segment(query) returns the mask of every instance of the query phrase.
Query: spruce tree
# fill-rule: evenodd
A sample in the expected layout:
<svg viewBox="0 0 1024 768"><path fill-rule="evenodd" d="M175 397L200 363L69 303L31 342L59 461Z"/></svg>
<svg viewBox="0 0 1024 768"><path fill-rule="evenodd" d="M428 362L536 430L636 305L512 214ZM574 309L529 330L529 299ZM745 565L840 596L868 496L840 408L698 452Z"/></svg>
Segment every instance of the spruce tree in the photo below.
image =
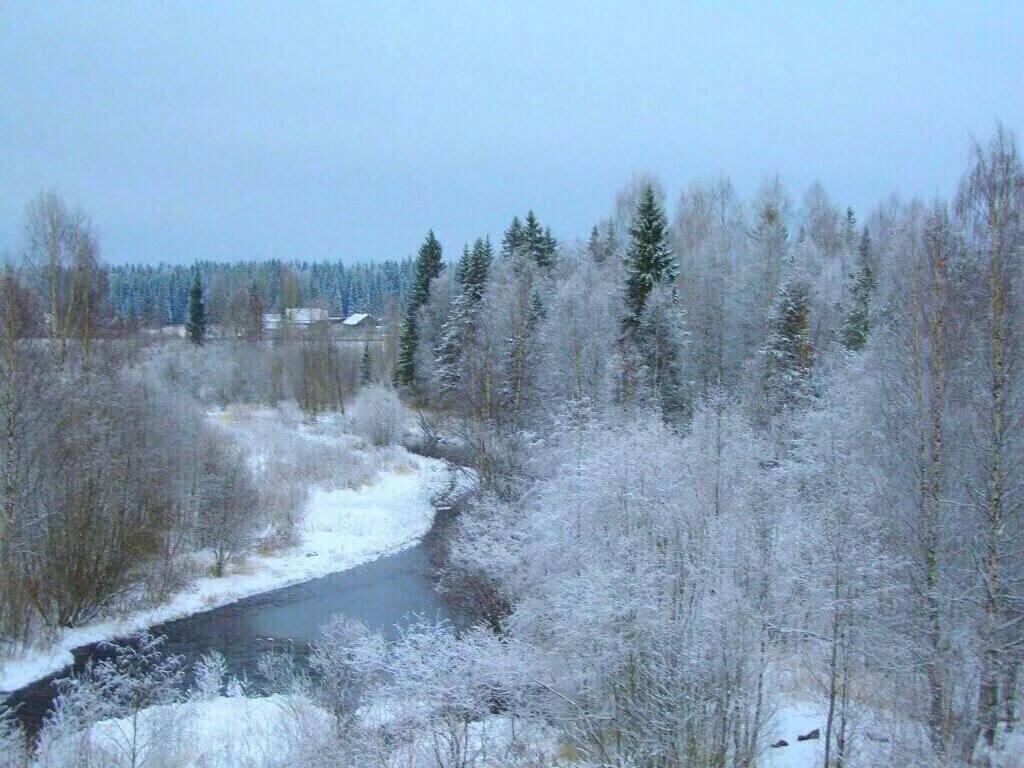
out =
<svg viewBox="0 0 1024 768"><path fill-rule="evenodd" d="M189 294L188 315L186 330L188 340L197 345L201 345L205 339L207 327L207 323L201 282L198 269L195 268Z"/></svg>
<svg viewBox="0 0 1024 768"><path fill-rule="evenodd" d="M643 188L629 231L632 240L626 256L627 273L625 299L627 314L624 323L633 329L638 326L648 297L656 284L672 284L677 274L677 267L667 241L667 220L650 184Z"/></svg>
<svg viewBox="0 0 1024 768"><path fill-rule="evenodd" d="M541 246L535 258L537 265L545 269L550 269L554 266L557 247L557 240L553 235L550 227L545 227L541 242Z"/></svg>
<svg viewBox="0 0 1024 768"><path fill-rule="evenodd" d="M463 290L471 295L473 302L477 303L482 298L493 259L493 251L489 237L482 239L478 238L475 242L470 255L469 267L463 277Z"/></svg>
<svg viewBox="0 0 1024 768"><path fill-rule="evenodd" d="M364 344L364 348L360 365L360 381L361 385L370 385L373 381L373 363L372 352L369 344Z"/></svg>
<svg viewBox="0 0 1024 768"><path fill-rule="evenodd" d="M463 382L463 361L476 337L478 318L478 311L486 286L493 255L490 240L477 238L471 250L467 245L456 267L456 276L460 291L453 301L450 314L442 329L441 340L435 351L439 385L442 392L449 395L455 392Z"/></svg>
<svg viewBox="0 0 1024 768"><path fill-rule="evenodd" d="M846 216L844 224L844 240L847 251L852 251L856 238L856 218L852 207L847 207Z"/></svg>
<svg viewBox="0 0 1024 768"><path fill-rule="evenodd" d="M514 216L509 226L503 235L501 253L503 258L512 261L518 260L521 256L524 243L524 232L522 224L518 216Z"/></svg>
<svg viewBox="0 0 1024 768"><path fill-rule="evenodd" d="M409 304L399 339L399 353L395 371L395 382L401 386L413 386L415 382L415 359L418 342L417 313L428 301L431 281L439 276L443 268L443 254L441 245L431 229L419 249L415 264Z"/></svg>
<svg viewBox="0 0 1024 768"><path fill-rule="evenodd" d="M247 325L248 331L247 335L250 341L256 341L262 339L263 329L263 303L259 288L255 281L249 285L247 305Z"/></svg>
<svg viewBox="0 0 1024 768"><path fill-rule="evenodd" d="M677 268L667 241L667 220L650 184L642 190L630 229L631 242L626 258L627 273L624 298L627 312L623 320L623 358L624 362L622 390L627 399L642 397L643 392L649 390L656 396L665 421L678 422L685 418L688 412L689 396L682 377L681 358L683 339L682 317L674 285Z"/></svg>
<svg viewBox="0 0 1024 768"><path fill-rule="evenodd" d="M527 214L521 236L522 248L531 260L539 267L547 270L553 267L557 243L549 228L542 227L531 209Z"/></svg>
<svg viewBox="0 0 1024 768"><path fill-rule="evenodd" d="M439 276L443 268L443 255L442 246L436 238L432 230L429 230L419 250L415 264L410 304L411 308L418 309L426 303L429 297L430 282Z"/></svg>
<svg viewBox="0 0 1024 768"><path fill-rule="evenodd" d="M604 259L604 248L597 225L592 228L586 249L587 255L597 264L603 263Z"/></svg>
<svg viewBox="0 0 1024 768"><path fill-rule="evenodd" d="M394 379L396 385L412 387L415 383L415 360L418 343L418 329L416 316L414 312L410 310L403 322L399 337L398 358L396 364Z"/></svg>
<svg viewBox="0 0 1024 768"><path fill-rule="evenodd" d="M853 351L862 350L867 341L870 329L870 318L871 300L876 288L876 281L870 254L870 236L866 226L862 233L858 251L858 271L851 276L853 283L851 290L851 305L846 317L843 329L843 343L846 348Z"/></svg>
<svg viewBox="0 0 1024 768"><path fill-rule="evenodd" d="M793 279L781 288L771 319L765 358L765 382L769 414L783 407L792 407L804 401L811 394L810 387L814 351L810 335L811 287L805 279Z"/></svg>
<svg viewBox="0 0 1024 768"><path fill-rule="evenodd" d="M613 222L610 220L606 222L605 229L604 252L606 259L613 259L618 256L619 246L619 242Z"/></svg>

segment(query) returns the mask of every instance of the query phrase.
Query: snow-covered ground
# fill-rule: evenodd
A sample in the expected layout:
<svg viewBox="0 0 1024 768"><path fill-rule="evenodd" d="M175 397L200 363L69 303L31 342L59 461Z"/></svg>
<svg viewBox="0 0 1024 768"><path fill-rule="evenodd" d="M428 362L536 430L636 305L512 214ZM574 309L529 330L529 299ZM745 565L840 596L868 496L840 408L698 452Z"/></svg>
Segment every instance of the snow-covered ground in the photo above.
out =
<svg viewBox="0 0 1024 768"><path fill-rule="evenodd" d="M77 765L85 754L90 764L118 768L139 765L187 768L278 768L331 749L332 715L301 695L275 695L266 697L224 696L150 707L139 712L137 716L99 721L83 731L54 734L43 743L35 765ZM555 762L559 743L554 730L540 722L515 721L504 715L491 715L469 724L460 747L469 765L562 765ZM396 739L383 736L375 764L392 766L413 766L436 765L435 751L446 736L424 732L418 735L408 732ZM367 724L370 729L382 726Z"/></svg>
<svg viewBox="0 0 1024 768"><path fill-rule="evenodd" d="M87 753L92 764L113 767L135 765L159 765L180 768L235 768L239 766L258 767L281 764L281 754L289 742L294 742L297 728L326 731L330 726L330 714L301 697L276 695L251 699L243 696L223 697L150 707L141 711L138 716L98 722L82 733L65 735L62 739L42 746L47 763L72 764L69 755Z"/></svg>
<svg viewBox="0 0 1024 768"><path fill-rule="evenodd" d="M769 748L762 757L761 764L762 768L810 768L821 765L823 756L823 742L821 738L813 740L798 741L799 736L806 735L817 729L823 737L825 716L817 707L795 703L791 703L780 708L773 719L769 743L774 744L784 740L788 746Z"/></svg>
<svg viewBox="0 0 1024 768"><path fill-rule="evenodd" d="M297 547L266 555L252 554L221 578L201 577L161 606L95 622L64 632L54 644L46 648L34 647L4 663L0 671L0 691L12 691L73 663L72 649L90 643L131 634L160 623L218 607L248 596L341 571L411 546L427 532L433 520L432 496L444 486L448 475L443 462L414 455L397 447L380 454L385 457L372 483L357 489L335 489L311 488Z"/></svg>

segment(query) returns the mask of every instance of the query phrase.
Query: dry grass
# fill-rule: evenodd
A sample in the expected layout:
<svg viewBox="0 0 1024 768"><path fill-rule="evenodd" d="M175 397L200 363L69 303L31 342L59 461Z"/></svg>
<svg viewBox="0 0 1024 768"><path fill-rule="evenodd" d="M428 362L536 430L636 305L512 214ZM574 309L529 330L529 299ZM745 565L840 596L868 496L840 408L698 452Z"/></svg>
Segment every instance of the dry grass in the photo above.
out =
<svg viewBox="0 0 1024 768"><path fill-rule="evenodd" d="M375 482L381 467L391 462L399 466L393 449L369 449L362 439L345 433L345 424L339 416L330 415L308 420L296 407L287 405L272 409L249 405L235 405L217 413L216 422L250 452L255 482L259 498L259 509L270 529L259 545L262 555L292 546L297 542L310 489L316 486L327 490L360 488ZM406 464L397 470L408 474L413 469Z"/></svg>

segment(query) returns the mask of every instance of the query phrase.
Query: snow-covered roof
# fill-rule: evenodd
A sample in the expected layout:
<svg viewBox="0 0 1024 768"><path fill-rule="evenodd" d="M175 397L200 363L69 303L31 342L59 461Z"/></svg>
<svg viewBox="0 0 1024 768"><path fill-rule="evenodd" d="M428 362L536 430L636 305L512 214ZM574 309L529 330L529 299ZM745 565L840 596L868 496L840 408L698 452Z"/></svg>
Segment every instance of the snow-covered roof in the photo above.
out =
<svg viewBox="0 0 1024 768"><path fill-rule="evenodd" d="M361 324L366 319L370 318L370 315L366 313L355 313L346 318L343 322L344 325L353 326Z"/></svg>
<svg viewBox="0 0 1024 768"><path fill-rule="evenodd" d="M325 322L328 318L328 314L325 309L313 307L295 307L286 309L289 321L301 325L306 325L318 322Z"/></svg>

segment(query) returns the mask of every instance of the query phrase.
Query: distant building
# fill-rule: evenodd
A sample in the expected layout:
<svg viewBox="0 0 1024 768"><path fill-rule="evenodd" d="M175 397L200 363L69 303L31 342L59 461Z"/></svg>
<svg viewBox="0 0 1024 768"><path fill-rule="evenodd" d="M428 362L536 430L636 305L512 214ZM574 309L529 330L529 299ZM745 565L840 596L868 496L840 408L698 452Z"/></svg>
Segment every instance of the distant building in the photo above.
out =
<svg viewBox="0 0 1024 768"><path fill-rule="evenodd" d="M366 330L373 328L375 324L373 316L367 313L355 313L346 318L342 324L348 328Z"/></svg>
<svg viewBox="0 0 1024 768"><path fill-rule="evenodd" d="M330 320L326 309L310 307L295 307L285 309L285 315L289 323L297 327L308 327L321 322L325 323ZM263 327L268 330L275 330L281 326L283 316L279 313L265 313L263 317Z"/></svg>

